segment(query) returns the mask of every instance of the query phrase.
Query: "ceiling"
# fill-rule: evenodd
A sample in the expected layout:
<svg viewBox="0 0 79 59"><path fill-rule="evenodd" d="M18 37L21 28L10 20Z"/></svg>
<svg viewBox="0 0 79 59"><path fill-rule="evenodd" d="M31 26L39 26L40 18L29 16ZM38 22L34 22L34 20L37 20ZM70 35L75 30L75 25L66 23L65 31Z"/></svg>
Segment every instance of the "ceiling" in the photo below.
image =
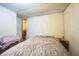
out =
<svg viewBox="0 0 79 59"><path fill-rule="evenodd" d="M69 4L70 3L23 3L25 4L19 3L0 3L0 5L1 5L16 12L17 12L18 16L20 17L24 16L29 17L37 16L49 14L53 13L57 13L64 12L65 8L66 9Z"/></svg>

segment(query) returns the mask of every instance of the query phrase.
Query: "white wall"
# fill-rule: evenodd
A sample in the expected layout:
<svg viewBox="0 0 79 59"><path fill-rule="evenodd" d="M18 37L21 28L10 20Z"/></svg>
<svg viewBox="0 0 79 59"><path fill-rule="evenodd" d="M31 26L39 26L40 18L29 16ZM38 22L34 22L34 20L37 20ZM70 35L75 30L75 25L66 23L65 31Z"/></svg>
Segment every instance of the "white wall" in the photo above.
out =
<svg viewBox="0 0 79 59"><path fill-rule="evenodd" d="M22 34L22 18L18 17L17 20L17 36L20 36L21 38Z"/></svg>
<svg viewBox="0 0 79 59"><path fill-rule="evenodd" d="M1 6L0 7L0 36L9 35L16 35L17 27L17 19L16 21L17 17L16 19L16 13L8 9Z"/></svg>
<svg viewBox="0 0 79 59"><path fill-rule="evenodd" d="M37 35L51 35L51 36L55 35L57 37L62 37L63 35L63 13L54 13L56 14L52 14L41 16L33 17L26 19L28 20L27 24L28 23L27 33L28 37L31 37Z"/></svg>
<svg viewBox="0 0 79 59"><path fill-rule="evenodd" d="M72 55L79 55L79 4L72 4L65 10L64 14L64 18L65 32L65 37L68 41L69 39L70 45L70 51Z"/></svg>

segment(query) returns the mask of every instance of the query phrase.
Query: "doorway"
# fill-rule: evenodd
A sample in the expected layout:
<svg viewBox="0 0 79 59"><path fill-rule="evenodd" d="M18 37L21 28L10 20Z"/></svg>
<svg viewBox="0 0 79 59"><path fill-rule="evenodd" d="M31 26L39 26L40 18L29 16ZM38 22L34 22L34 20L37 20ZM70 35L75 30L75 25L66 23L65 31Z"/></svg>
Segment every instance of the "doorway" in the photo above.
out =
<svg viewBox="0 0 79 59"><path fill-rule="evenodd" d="M26 40L27 30L27 23L26 25L27 21L27 20L25 16L23 16L22 19L22 41Z"/></svg>

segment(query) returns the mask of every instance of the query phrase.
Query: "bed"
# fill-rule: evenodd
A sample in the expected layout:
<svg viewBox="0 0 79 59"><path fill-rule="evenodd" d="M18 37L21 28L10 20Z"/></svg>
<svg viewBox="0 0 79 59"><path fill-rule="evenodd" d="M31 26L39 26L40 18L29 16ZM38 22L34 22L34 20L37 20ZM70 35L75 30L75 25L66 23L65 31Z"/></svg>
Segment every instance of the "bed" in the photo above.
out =
<svg viewBox="0 0 79 59"><path fill-rule="evenodd" d="M19 43L20 41L20 37L16 36L6 35L8 36L4 36L0 37L0 54L11 47Z"/></svg>
<svg viewBox="0 0 79 59"><path fill-rule="evenodd" d="M68 56L69 54L69 53L65 47L60 43L59 39L55 38L56 37L46 36L36 36L31 38L30 38L26 40L11 48L1 54L1 56Z"/></svg>

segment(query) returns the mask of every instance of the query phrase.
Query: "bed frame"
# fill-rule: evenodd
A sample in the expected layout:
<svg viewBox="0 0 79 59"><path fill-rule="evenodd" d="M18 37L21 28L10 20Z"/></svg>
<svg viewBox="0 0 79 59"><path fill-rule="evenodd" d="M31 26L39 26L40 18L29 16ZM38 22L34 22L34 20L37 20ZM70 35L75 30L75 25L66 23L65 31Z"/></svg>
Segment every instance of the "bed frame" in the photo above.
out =
<svg viewBox="0 0 79 59"><path fill-rule="evenodd" d="M69 41L64 39L59 38L59 40L63 46L67 49L68 52L69 50Z"/></svg>

